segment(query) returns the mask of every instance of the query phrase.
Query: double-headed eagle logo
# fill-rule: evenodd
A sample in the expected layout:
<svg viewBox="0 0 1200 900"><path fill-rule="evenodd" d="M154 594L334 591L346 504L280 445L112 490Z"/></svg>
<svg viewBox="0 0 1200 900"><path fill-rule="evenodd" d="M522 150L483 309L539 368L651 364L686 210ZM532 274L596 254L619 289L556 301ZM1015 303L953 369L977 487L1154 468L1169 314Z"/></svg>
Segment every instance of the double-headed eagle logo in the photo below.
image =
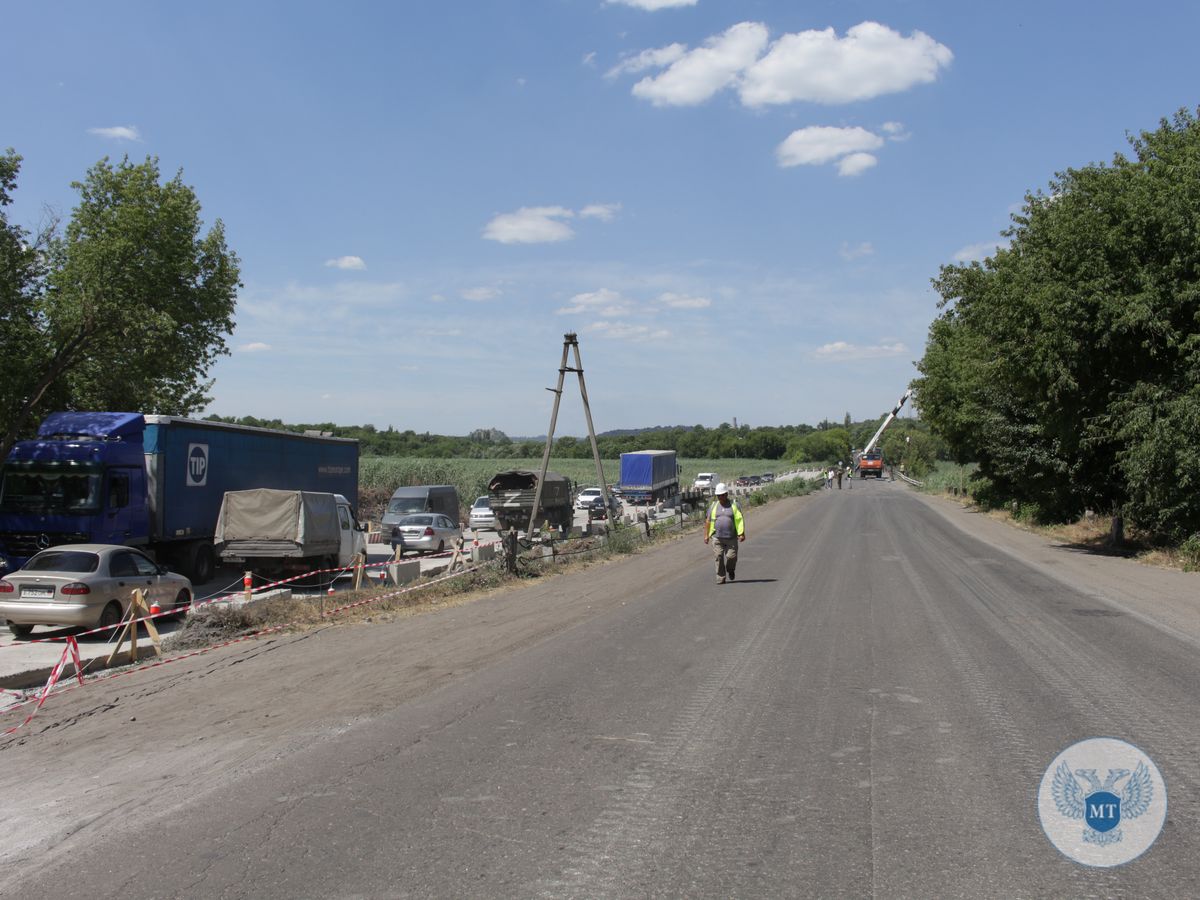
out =
<svg viewBox="0 0 1200 900"><path fill-rule="evenodd" d="M1068 763L1065 759L1055 771L1052 786L1053 798L1059 812L1065 817L1084 820L1083 842L1104 846L1122 841L1122 834L1118 826L1123 818L1134 819L1146 812L1153 798L1153 785L1150 771L1144 763L1139 761L1132 775L1126 768L1110 769L1102 784L1095 769L1078 769L1073 774ZM1118 782L1128 778L1119 794L1116 793ZM1087 782L1086 788L1078 781L1076 775Z"/></svg>

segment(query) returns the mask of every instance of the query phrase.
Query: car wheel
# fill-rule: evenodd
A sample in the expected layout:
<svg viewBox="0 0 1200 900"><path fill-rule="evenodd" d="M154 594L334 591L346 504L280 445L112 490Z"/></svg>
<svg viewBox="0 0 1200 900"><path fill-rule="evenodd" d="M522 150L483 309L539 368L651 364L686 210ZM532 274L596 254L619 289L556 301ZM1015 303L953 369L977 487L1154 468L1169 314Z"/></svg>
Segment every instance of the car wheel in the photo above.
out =
<svg viewBox="0 0 1200 900"><path fill-rule="evenodd" d="M191 603L191 598L188 590L180 590L175 600L173 612L181 615L186 613Z"/></svg>
<svg viewBox="0 0 1200 900"><path fill-rule="evenodd" d="M436 552L440 553L444 552L445 547L445 543L443 539L443 541L439 541L439 544Z"/></svg>
<svg viewBox="0 0 1200 900"><path fill-rule="evenodd" d="M113 600L104 608L96 627L100 628L113 629L123 621L123 613L122 608L119 602ZM109 634L103 635L101 639L107 640L113 635Z"/></svg>
<svg viewBox="0 0 1200 900"><path fill-rule="evenodd" d="M22 639L28 638L31 634L34 627L33 625L25 625L9 622L8 625L10 631L15 638Z"/></svg>

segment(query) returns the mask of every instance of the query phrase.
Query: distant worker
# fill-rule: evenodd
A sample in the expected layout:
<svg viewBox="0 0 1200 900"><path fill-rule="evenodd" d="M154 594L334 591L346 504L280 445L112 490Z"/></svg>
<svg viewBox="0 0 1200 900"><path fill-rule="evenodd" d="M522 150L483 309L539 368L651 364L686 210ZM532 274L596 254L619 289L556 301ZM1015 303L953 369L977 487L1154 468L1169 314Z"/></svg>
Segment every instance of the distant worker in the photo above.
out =
<svg viewBox="0 0 1200 900"><path fill-rule="evenodd" d="M709 508L704 539L706 545L714 538L713 547L716 566L716 583L725 583L727 575L730 581L734 581L738 549L738 543L745 540L744 518L736 502L729 499L727 487L724 483L718 483L715 489L716 499Z"/></svg>
<svg viewBox="0 0 1200 900"><path fill-rule="evenodd" d="M826 485L825 485L827 489L832 489L833 478L834 472L832 467L829 467L825 473Z"/></svg>
<svg viewBox="0 0 1200 900"><path fill-rule="evenodd" d="M838 490L842 489L843 469L840 463L834 469Z"/></svg>
<svg viewBox="0 0 1200 900"><path fill-rule="evenodd" d="M847 464L845 468L845 475L847 482L847 489L852 489L853 479L853 469L851 465Z"/></svg>

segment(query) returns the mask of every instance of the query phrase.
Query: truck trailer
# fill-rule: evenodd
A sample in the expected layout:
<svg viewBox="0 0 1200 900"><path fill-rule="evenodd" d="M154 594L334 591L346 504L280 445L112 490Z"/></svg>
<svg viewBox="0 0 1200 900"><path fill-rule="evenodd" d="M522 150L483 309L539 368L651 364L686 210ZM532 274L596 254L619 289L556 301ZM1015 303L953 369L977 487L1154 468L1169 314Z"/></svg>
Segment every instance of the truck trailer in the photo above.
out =
<svg viewBox="0 0 1200 900"><path fill-rule="evenodd" d="M176 417L113 412L61 412L50 415L39 427L37 439L14 443L0 471L0 570L14 571L40 549L60 544L101 543L140 546L159 560L201 584L211 579L215 565L213 538L224 492L257 488L318 491L358 498L358 441Z"/></svg>
<svg viewBox="0 0 1200 900"><path fill-rule="evenodd" d="M674 450L643 450L623 453L620 458L620 496L627 501L635 503L654 503L674 497L679 492L678 469L676 454Z"/></svg>

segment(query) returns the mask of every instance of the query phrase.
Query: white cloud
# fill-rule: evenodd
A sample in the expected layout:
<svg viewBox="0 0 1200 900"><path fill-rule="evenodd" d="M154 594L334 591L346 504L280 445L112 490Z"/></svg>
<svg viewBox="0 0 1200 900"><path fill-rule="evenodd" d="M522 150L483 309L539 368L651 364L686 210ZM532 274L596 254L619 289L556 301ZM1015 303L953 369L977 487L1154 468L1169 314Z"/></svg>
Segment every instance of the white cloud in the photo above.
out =
<svg viewBox="0 0 1200 900"><path fill-rule="evenodd" d="M607 222L612 220L622 207L620 203L614 204L592 204L584 207L579 213L580 218L595 218Z"/></svg>
<svg viewBox="0 0 1200 900"><path fill-rule="evenodd" d="M860 127L843 128L820 126L812 126L795 131L778 146L776 153L780 166L787 167L802 165L820 165L850 154L861 153L881 147L885 142L877 135Z"/></svg>
<svg viewBox="0 0 1200 900"><path fill-rule="evenodd" d="M661 303L668 307L675 309L699 309L711 307L712 303L711 299L700 297L694 297L668 292L660 295L658 299Z"/></svg>
<svg viewBox="0 0 1200 900"><path fill-rule="evenodd" d="M610 5L623 5L647 11L656 11L664 9L694 6L699 0L605 0Z"/></svg>
<svg viewBox="0 0 1200 900"><path fill-rule="evenodd" d="M583 65L594 68L597 54L594 50L584 55L581 61Z"/></svg>
<svg viewBox="0 0 1200 900"><path fill-rule="evenodd" d="M625 322L616 322L601 321L590 324L586 327L586 331L599 337L638 343L666 340L671 337L671 332L667 329L655 329L645 325L637 325Z"/></svg>
<svg viewBox="0 0 1200 900"><path fill-rule="evenodd" d="M252 353L266 351L268 351L272 349L271 345L263 342L253 342L242 345L237 348L239 352Z"/></svg>
<svg viewBox="0 0 1200 900"><path fill-rule="evenodd" d="M871 242L863 242L856 245L852 246L847 242L843 242L839 251L841 256L844 260L851 261L864 257L873 255L875 251Z"/></svg>
<svg viewBox="0 0 1200 900"><path fill-rule="evenodd" d="M136 126L115 126L111 127L97 127L88 129L88 133L97 136L107 139L121 141L135 141L140 142L142 139L139 130Z"/></svg>
<svg viewBox="0 0 1200 900"><path fill-rule="evenodd" d="M899 341L870 346L862 346L842 341L838 341L823 345L815 350L813 355L817 360L832 362L846 362L899 356L909 352L907 346Z"/></svg>
<svg viewBox="0 0 1200 900"><path fill-rule="evenodd" d="M915 85L932 82L953 59L952 51L924 33L915 30L908 38L879 23L867 21L851 27L841 39L832 28L782 35L771 47L768 53L747 69L738 86L742 102L751 107L800 101L828 104L849 103L907 90Z"/></svg>
<svg viewBox="0 0 1200 900"><path fill-rule="evenodd" d="M982 261L987 257L993 256L1000 246L997 241L990 241L973 244L963 247L953 255L954 261L961 264L977 261Z"/></svg>
<svg viewBox="0 0 1200 900"><path fill-rule="evenodd" d="M459 295L466 300L476 302L486 302L500 296L502 292L498 288L482 286L462 290Z"/></svg>
<svg viewBox="0 0 1200 900"><path fill-rule="evenodd" d="M646 50L636 55L625 58L606 73L605 78L614 78L624 73L637 73L652 68L663 68L670 65L683 57L687 51L686 45L679 43L674 43L663 47Z"/></svg>
<svg viewBox="0 0 1200 900"><path fill-rule="evenodd" d="M744 22L733 26L720 35L708 39L704 46L689 51L675 61L660 75L645 78L635 84L632 90L634 95L648 100L655 106L695 105L705 102L721 89L736 83L740 73L753 63L768 42L768 29L760 23Z"/></svg>
<svg viewBox="0 0 1200 900"><path fill-rule="evenodd" d="M839 176L855 176L878 164L878 160L873 154L859 152L843 157L838 163Z"/></svg>
<svg viewBox="0 0 1200 900"><path fill-rule="evenodd" d="M886 122L881 126L881 130L888 135L888 140L896 142L900 142L908 140L911 136L902 123L896 122Z"/></svg>
<svg viewBox="0 0 1200 900"><path fill-rule="evenodd" d="M344 270L364 270L367 268L364 260L357 256L344 256L328 260L324 264L325 266Z"/></svg>
<svg viewBox="0 0 1200 900"><path fill-rule="evenodd" d="M707 40L703 46L690 50L678 42L626 58L607 73L607 77L665 67L664 73L644 78L632 88L633 94L660 106L700 104L727 86L736 89L743 105L754 107L801 102L836 104L865 100L933 82L954 59L950 49L918 30L907 37L877 22L865 21L850 28L842 38L832 28L784 34L772 43L766 25L744 21Z"/></svg>
<svg viewBox="0 0 1200 900"><path fill-rule="evenodd" d="M522 207L517 212L498 214L485 226L483 238L506 244L521 243L548 243L568 240L574 236L574 231L563 220L575 216L572 211L563 207L552 206L548 207Z"/></svg>
<svg viewBox="0 0 1200 900"><path fill-rule="evenodd" d="M628 302L618 292L605 288L596 291L577 294L570 299L568 306L558 309L555 313L560 315L590 313L608 317L620 316L629 314L632 310Z"/></svg>

